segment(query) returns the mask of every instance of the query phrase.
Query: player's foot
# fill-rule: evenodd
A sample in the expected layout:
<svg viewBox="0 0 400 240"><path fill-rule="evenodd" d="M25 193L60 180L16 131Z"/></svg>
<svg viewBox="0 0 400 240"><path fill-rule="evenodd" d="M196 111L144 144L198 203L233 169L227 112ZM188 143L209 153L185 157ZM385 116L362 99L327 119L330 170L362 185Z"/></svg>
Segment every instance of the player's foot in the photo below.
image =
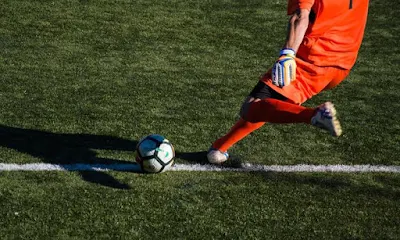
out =
<svg viewBox="0 0 400 240"><path fill-rule="evenodd" d="M213 148L210 148L207 154L207 158L210 163L215 164L221 164L226 161L228 160L229 156L228 152L222 152L217 149Z"/></svg>
<svg viewBox="0 0 400 240"><path fill-rule="evenodd" d="M316 114L312 117L311 121L312 125L329 131L332 136L336 136L337 137L341 135L342 133L342 129L339 121L337 118L336 114L336 110L331 102L327 102L325 103L320 105L317 109L317 110Z"/></svg>

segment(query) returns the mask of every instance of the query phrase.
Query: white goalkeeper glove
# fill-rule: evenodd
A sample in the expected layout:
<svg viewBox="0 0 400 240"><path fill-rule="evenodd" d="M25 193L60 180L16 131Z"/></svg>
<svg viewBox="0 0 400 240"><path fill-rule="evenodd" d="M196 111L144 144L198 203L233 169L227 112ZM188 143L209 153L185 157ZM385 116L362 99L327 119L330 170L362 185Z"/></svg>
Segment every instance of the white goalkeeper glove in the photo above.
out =
<svg viewBox="0 0 400 240"><path fill-rule="evenodd" d="M281 87L288 86L296 77L296 71L295 52L293 49L289 48L285 48L280 51L280 56L278 60L274 63L272 70L272 81L274 85Z"/></svg>

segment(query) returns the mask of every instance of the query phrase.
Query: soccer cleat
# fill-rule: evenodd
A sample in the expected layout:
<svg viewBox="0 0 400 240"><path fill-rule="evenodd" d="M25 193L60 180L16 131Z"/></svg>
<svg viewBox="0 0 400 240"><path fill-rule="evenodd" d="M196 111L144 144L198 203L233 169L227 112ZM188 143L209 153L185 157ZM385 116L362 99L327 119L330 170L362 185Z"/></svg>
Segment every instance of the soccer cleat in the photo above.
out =
<svg viewBox="0 0 400 240"><path fill-rule="evenodd" d="M342 129L339 121L336 116L336 110L331 102L327 102L325 103L320 105L317 109L317 110L316 114L312 117L311 121L312 125L329 131L332 136L336 136L337 137L341 135L342 133Z"/></svg>
<svg viewBox="0 0 400 240"><path fill-rule="evenodd" d="M221 164L226 161L228 160L229 156L228 152L222 152L217 149L213 148L210 148L207 154L207 158L210 163L215 164Z"/></svg>

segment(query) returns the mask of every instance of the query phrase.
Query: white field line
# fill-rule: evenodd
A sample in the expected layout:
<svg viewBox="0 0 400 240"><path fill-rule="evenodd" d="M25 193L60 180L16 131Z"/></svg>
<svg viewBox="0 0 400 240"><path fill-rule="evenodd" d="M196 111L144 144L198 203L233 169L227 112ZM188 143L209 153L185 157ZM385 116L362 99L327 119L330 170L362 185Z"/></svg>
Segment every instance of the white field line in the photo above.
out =
<svg viewBox="0 0 400 240"><path fill-rule="evenodd" d="M310 165L306 164L292 165L261 165L247 163L240 165L242 166L237 168L227 167L221 167L213 165L187 164L176 164L169 171L213 171L252 172L341 172L345 173L360 172L375 172L400 173L400 166L391 165ZM0 163L0 172L3 171L126 171L139 172L141 171L139 165L134 163L132 164L55 164L43 163L21 164L14 164Z"/></svg>

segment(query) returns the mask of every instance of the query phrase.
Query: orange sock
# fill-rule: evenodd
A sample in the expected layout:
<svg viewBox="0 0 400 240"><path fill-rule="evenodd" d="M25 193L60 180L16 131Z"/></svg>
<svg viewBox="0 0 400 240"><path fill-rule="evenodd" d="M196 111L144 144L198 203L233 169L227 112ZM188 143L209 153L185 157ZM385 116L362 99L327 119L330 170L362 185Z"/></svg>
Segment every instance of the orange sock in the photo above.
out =
<svg viewBox="0 0 400 240"><path fill-rule="evenodd" d="M309 108L275 99L269 98L258 102L252 103L246 117L247 121L243 119L238 120L226 135L218 139L213 143L212 147L218 149L223 152L227 151L230 147L251 133L265 124L265 122L276 123L310 123L311 119L315 112L315 109Z"/></svg>
<svg viewBox="0 0 400 240"><path fill-rule="evenodd" d="M271 98L267 98L258 102L252 103L252 104L246 117L247 120L253 122L258 122L283 123L304 123L311 124L311 119L315 113L315 108L308 108L295 104Z"/></svg>
<svg viewBox="0 0 400 240"><path fill-rule="evenodd" d="M266 123L264 122L259 122L255 123L249 122L241 118L235 124L226 135L220 138L213 143L212 147L216 149L218 149L223 152L225 152L234 144L242 139L255 130L259 128Z"/></svg>

